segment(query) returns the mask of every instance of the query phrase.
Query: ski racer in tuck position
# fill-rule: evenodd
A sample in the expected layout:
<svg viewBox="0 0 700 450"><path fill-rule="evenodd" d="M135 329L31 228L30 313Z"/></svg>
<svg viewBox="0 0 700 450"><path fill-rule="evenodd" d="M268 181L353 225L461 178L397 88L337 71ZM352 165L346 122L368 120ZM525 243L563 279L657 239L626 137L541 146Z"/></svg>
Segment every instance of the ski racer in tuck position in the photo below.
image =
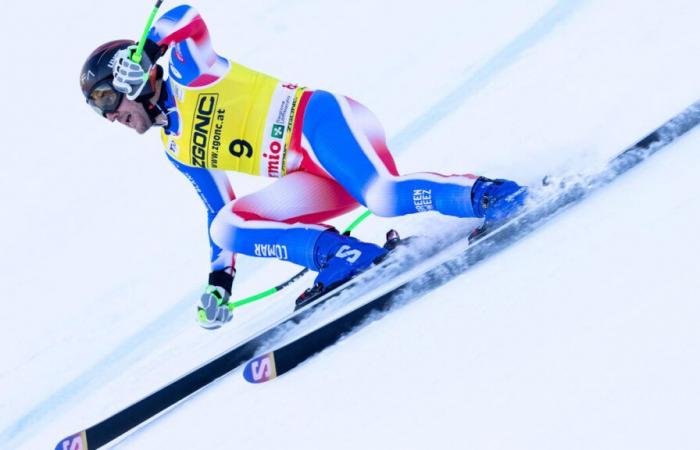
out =
<svg viewBox="0 0 700 450"><path fill-rule="evenodd" d="M514 182L467 175L446 176L432 173L399 174L378 121L365 106L345 96L298 86L250 69L217 54L212 47L209 32L201 16L191 6L183 5L170 10L157 20L149 32L142 61L135 64L130 57L136 47L133 41L121 40L104 43L89 56L81 71L80 86L89 106L111 122L117 121L141 134L154 127L160 127L165 152L171 163L189 179L207 207L211 255L211 266L208 285L198 305L199 325L213 330L232 319L228 305L235 274L235 254L279 258L318 271L315 287L333 287L371 266L387 252L383 247L338 233L323 223L362 205L376 215L389 217L428 211L459 217L483 217L486 223L498 223L522 206L528 191ZM226 175L226 170L277 178L273 184L251 195L236 198ZM158 62L170 48L167 77Z"/></svg>

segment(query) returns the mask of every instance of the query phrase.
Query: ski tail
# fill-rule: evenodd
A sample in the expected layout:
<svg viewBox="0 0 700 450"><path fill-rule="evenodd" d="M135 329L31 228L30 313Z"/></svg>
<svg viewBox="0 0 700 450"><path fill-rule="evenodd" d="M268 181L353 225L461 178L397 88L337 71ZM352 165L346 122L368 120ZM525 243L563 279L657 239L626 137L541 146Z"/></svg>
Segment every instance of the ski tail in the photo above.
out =
<svg viewBox="0 0 700 450"><path fill-rule="evenodd" d="M271 352L255 358L247 363L243 372L244 377L248 382L256 384L266 382L277 377L278 376L276 366L275 353Z"/></svg>
<svg viewBox="0 0 700 450"><path fill-rule="evenodd" d="M67 437L58 443L54 450L89 450L87 438L86 431L82 431Z"/></svg>

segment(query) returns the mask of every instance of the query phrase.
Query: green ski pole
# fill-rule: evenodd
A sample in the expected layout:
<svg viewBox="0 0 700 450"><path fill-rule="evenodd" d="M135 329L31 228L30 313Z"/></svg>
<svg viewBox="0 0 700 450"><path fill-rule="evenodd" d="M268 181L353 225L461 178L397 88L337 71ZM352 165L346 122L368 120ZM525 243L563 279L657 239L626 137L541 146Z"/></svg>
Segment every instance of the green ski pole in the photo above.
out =
<svg viewBox="0 0 700 450"><path fill-rule="evenodd" d="M136 50L131 56L131 60L137 64L141 62L142 58L143 51L148 34L154 21L158 11L164 0L157 0L155 7L152 11L145 28L139 41L138 46Z"/></svg>

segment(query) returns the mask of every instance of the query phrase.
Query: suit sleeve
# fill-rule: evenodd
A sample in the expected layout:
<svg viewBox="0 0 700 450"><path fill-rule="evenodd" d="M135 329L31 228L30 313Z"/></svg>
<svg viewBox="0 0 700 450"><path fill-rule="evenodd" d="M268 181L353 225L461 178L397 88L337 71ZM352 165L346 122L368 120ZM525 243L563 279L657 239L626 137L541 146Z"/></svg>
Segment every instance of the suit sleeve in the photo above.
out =
<svg viewBox="0 0 700 450"><path fill-rule="evenodd" d="M148 40L154 42L159 49L173 48L170 60L170 75L174 77L178 83L191 87L200 87L216 81L227 73L230 64L227 59L217 54L212 47L209 31L203 19L195 9L187 5L181 5L167 12L159 18L149 32Z"/></svg>
<svg viewBox="0 0 700 450"><path fill-rule="evenodd" d="M230 202L236 198L227 177L223 171L186 166L168 155L170 161L193 185L203 201L207 209L208 225L208 230L214 218L219 211ZM222 249L215 244L209 234L209 239L211 251L211 272L224 271L233 276L235 269L235 254L227 250Z"/></svg>
<svg viewBox="0 0 700 450"><path fill-rule="evenodd" d="M195 42L201 44L209 40L209 34L208 29L200 14L192 7L188 5L181 5L167 12L159 18L149 32L148 38L161 46L170 46L190 39Z"/></svg>

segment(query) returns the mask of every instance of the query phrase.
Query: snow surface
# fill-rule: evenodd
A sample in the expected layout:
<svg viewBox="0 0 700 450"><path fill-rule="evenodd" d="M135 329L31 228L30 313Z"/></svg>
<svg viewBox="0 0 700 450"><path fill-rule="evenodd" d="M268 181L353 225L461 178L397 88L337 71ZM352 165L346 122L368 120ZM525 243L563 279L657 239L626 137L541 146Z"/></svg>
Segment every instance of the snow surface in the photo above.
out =
<svg viewBox="0 0 700 450"><path fill-rule="evenodd" d="M698 328L700 189L695 181L700 165L700 131L695 131L521 242L438 289L362 329L278 380L261 386L248 385L236 371L114 445L118 448L278 448L681 449L700 449L700 332ZM77 74L87 53L104 40L138 36L151 2L123 0L117 8L106 3L75 0L68 2L9 2L5 7L3 97L0 125L5 141L0 177L3 218L0 239L0 291L3 295L0 366L0 448L52 449L61 438L99 421L201 363L288 312L303 283L276 298L239 310L232 325L213 333L197 328L192 308L206 278L208 256L204 211L190 184L165 161L156 132L143 137L99 119L81 100ZM699 2L690 0L533 0L401 2L397 1L261 0L196 3L211 28L215 49L247 65L293 81L350 95L370 107L384 123L401 171L469 172L534 182L543 174L595 167L699 98ZM373 218L356 231L359 237L378 241L392 225L405 235L469 225L473 223L427 214L390 220ZM279 262L241 258L234 296L250 295L290 276L298 268ZM231 176L239 196L271 181L238 175ZM335 223L341 228L357 215L348 215Z"/></svg>

